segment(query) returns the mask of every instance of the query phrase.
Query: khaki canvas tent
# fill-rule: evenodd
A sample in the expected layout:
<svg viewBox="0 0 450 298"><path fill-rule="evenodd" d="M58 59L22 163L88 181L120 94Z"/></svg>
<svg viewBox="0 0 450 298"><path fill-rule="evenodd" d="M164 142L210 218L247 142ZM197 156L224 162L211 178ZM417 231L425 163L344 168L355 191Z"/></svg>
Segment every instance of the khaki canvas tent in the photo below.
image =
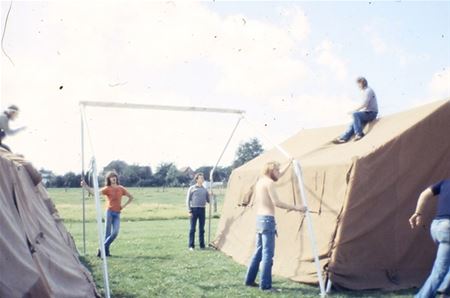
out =
<svg viewBox="0 0 450 298"><path fill-rule="evenodd" d="M345 126L304 130L280 145L302 165L306 194L313 223L320 262L326 276L333 284L350 289L381 289L390 290L420 286L428 274L433 262L436 248L430 238L428 228L410 229L407 218L413 213L419 193L432 183L450 176L450 100L445 100L379 119L366 127L367 135L361 141L335 145L329 142L344 130ZM273 160L287 162L286 158L274 148L236 169L231 174L216 237L212 244L241 264L247 264L254 250L255 232L255 211L251 203L246 207L239 206L251 195L251 188L258 179L259 171L266 162ZM301 282L317 284L317 277L304 214L276 209L277 233L273 273ZM282 200L289 203L301 204L296 176L290 171L277 182L277 192ZM427 219L431 219L435 207L430 206Z"/></svg>
<svg viewBox="0 0 450 298"><path fill-rule="evenodd" d="M64 226L53 204L39 178L39 174L27 161L0 148L0 291L0 297L99 297L91 275L84 266L80 263L73 239Z"/></svg>

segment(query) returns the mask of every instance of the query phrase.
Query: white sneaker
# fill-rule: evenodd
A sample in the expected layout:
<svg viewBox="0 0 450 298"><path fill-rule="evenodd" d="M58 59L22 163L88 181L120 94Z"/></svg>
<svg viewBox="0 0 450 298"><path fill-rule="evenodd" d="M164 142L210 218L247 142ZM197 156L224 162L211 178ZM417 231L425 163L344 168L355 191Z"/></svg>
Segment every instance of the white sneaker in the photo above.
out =
<svg viewBox="0 0 450 298"><path fill-rule="evenodd" d="M194 249L195 248L191 247L190 246L189 251L194 251Z"/></svg>

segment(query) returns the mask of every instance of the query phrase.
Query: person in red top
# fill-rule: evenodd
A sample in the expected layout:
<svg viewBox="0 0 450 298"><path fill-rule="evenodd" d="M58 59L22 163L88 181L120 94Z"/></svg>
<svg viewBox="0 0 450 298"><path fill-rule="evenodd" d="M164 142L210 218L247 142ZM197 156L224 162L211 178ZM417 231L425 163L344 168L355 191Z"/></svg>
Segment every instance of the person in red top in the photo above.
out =
<svg viewBox="0 0 450 298"><path fill-rule="evenodd" d="M110 246L115 239L118 235L120 227L120 214L123 209L133 200L133 196L122 186L119 183L117 174L114 172L108 172L105 179L105 185L107 185L100 190L101 194L105 195L107 199L106 202L105 239L104 243L105 255L110 257ZM87 190L90 194L94 194L93 189L88 186L85 181L81 181L81 186ZM127 202L122 205L122 197L127 196L128 198ZM98 250L97 256L100 257L100 250Z"/></svg>

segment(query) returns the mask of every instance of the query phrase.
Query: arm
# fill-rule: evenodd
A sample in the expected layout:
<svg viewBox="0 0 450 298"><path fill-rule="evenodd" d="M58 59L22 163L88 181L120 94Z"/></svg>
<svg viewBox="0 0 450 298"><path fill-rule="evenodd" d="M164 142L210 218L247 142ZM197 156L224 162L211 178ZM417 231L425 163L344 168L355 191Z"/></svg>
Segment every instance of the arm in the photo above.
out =
<svg viewBox="0 0 450 298"><path fill-rule="evenodd" d="M357 112L367 107L370 101L372 94L368 89L365 89L364 92L364 99L363 103L356 108L350 112L350 114L356 112Z"/></svg>
<svg viewBox="0 0 450 298"><path fill-rule="evenodd" d="M434 196L433 192L431 188L428 188L420 194L415 211L409 219L409 223L410 223L412 229L422 224L422 213L425 205L428 200Z"/></svg>
<svg viewBox="0 0 450 298"><path fill-rule="evenodd" d="M81 184L80 182L81 187L85 189L90 195L94 195L94 190L90 187L89 186L84 180L81 180Z"/></svg>
<svg viewBox="0 0 450 298"><path fill-rule="evenodd" d="M302 212L306 212L306 207L302 206L296 206L285 203L279 200L278 196L275 190L274 184L272 183L270 183L268 187L268 190L269 196L275 206L279 208L285 209L289 211L293 211L291 210Z"/></svg>
<svg viewBox="0 0 450 298"><path fill-rule="evenodd" d="M128 198L127 202L123 205L121 207L122 210L129 204L133 201L134 197L125 189L125 193L124 195L128 197Z"/></svg>
<svg viewBox="0 0 450 298"><path fill-rule="evenodd" d="M25 129L27 127L22 127L15 129L11 129L9 126L9 121L6 121L4 126L6 127L3 128L6 134L9 135L14 135L21 131Z"/></svg>
<svg viewBox="0 0 450 298"><path fill-rule="evenodd" d="M207 189L206 196L206 202L209 203L210 203L211 199L212 192L211 192L208 190Z"/></svg>
<svg viewBox="0 0 450 298"><path fill-rule="evenodd" d="M192 215L192 211L190 205L191 193L191 188L193 187L189 187L187 192L186 199L186 206L188 210L189 215L191 216Z"/></svg>

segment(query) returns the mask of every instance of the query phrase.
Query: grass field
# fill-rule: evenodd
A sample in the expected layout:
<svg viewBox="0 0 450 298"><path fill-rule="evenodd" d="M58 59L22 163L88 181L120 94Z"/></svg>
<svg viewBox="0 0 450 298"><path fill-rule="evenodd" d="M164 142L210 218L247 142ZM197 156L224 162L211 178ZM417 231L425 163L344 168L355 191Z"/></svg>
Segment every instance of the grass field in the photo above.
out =
<svg viewBox="0 0 450 298"><path fill-rule="evenodd" d="M284 278L274 276L273 286L281 291L274 293L263 293L258 289L244 287L242 284L246 268L220 252L210 249L202 251L198 250L191 252L187 250L188 219L184 205L185 189L176 189L130 188L130 192L135 196L135 201L122 212L120 235L111 247L112 257L108 258L111 297L264 297L268 296L287 297L318 297L318 288L296 283ZM81 189L49 189L50 195L65 222L65 226L74 237L79 251L83 254ZM86 205L86 255L81 257L84 264L89 268L93 275L99 290L103 293L103 285L101 261L95 256L98 245L95 217L95 206L93 200L89 199ZM334 292L332 297L411 297L414 291L406 290L392 293L376 292ZM211 239L213 238L218 221L217 214L212 221ZM219 190L219 211L223 195Z"/></svg>

